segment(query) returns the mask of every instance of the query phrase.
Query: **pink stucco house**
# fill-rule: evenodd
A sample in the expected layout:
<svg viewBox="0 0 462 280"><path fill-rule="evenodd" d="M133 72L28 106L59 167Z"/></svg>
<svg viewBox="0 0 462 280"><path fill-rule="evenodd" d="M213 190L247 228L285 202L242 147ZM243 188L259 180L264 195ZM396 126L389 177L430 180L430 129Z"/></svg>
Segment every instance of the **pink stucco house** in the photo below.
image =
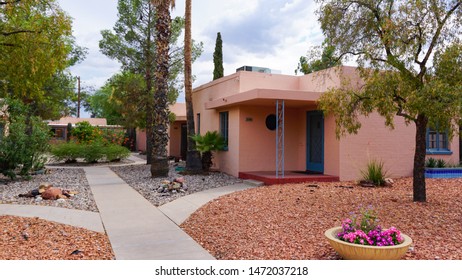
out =
<svg viewBox="0 0 462 280"><path fill-rule="evenodd" d="M378 159L383 161L390 177L412 176L415 136L415 129L412 125L406 126L402 117L396 117L394 131L384 125L384 119L375 114L362 118L362 127L357 135L350 135L337 139L335 133L335 119L331 116L324 116L317 106L317 100L325 91L332 87L339 87L344 79L353 87L361 86L361 81L354 67L344 66L337 70L330 69L303 76L294 76L257 72L241 71L197 87L193 92L193 105L196 118L196 127L202 135L207 131L219 131L228 141L227 151L218 152L215 158L215 167L223 172L236 176L259 179L260 175L290 178L297 172L319 174L317 180L355 180L360 178L360 170L365 168L369 160ZM428 140L428 153L435 158L442 158L448 162L459 163L459 136L457 135L451 140L435 132L429 131Z"/></svg>
<svg viewBox="0 0 462 280"><path fill-rule="evenodd" d="M182 159L185 160L187 148L186 144L187 140L186 119L186 108L185 103L176 103L169 106L170 112L174 113L176 117L174 123L170 124L168 129L169 141L167 149L168 156ZM146 134L144 130L137 129L136 142L137 150L144 152L146 151Z"/></svg>

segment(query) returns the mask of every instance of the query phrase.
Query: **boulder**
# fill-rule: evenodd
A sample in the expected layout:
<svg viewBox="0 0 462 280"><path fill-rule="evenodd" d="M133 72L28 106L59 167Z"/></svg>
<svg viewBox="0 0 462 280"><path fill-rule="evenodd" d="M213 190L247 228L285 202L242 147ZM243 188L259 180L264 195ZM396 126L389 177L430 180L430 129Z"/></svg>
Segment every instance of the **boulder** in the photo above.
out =
<svg viewBox="0 0 462 280"><path fill-rule="evenodd" d="M53 185L49 183L41 183L39 187L39 189L38 189L40 194L44 193L46 190L53 187Z"/></svg>
<svg viewBox="0 0 462 280"><path fill-rule="evenodd" d="M41 194L41 195L43 199L48 200L55 200L63 196L62 190L58 188L51 187L47 189Z"/></svg>
<svg viewBox="0 0 462 280"><path fill-rule="evenodd" d="M179 177L175 179L174 182L182 183L186 182L185 181L184 177Z"/></svg>

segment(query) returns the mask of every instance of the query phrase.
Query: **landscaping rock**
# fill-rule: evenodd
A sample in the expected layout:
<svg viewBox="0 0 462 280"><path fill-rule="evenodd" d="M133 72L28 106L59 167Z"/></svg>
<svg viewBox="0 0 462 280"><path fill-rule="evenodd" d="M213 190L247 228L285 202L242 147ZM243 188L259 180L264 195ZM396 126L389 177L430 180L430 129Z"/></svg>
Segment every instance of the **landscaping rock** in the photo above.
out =
<svg viewBox="0 0 462 280"><path fill-rule="evenodd" d="M53 185L49 183L41 183L39 187L39 189L38 189L40 194L44 193L46 190L52 187L53 187Z"/></svg>
<svg viewBox="0 0 462 280"><path fill-rule="evenodd" d="M41 195L43 199L48 200L56 200L58 199L63 195L62 190L58 188L51 187L47 189Z"/></svg>
<svg viewBox="0 0 462 280"><path fill-rule="evenodd" d="M185 181L184 177L179 177L175 179L174 182L177 182L183 184Z"/></svg>
<svg viewBox="0 0 462 280"><path fill-rule="evenodd" d="M394 182L394 180L390 178L386 178L384 179L385 183L385 186L389 186L389 187L393 186Z"/></svg>
<svg viewBox="0 0 462 280"><path fill-rule="evenodd" d="M118 166L110 166L111 170L121 177L124 181L136 190L154 205L159 206L185 195L213 188L217 188L243 182L239 179L220 172L211 172L206 175L183 175L178 173L175 169L175 165L170 163L170 170L167 178L152 178L150 172L150 166L144 165ZM172 181L181 184L181 188L176 189L177 193L172 195L170 191L167 195L162 188L171 183ZM167 188L166 192L169 192Z"/></svg>
<svg viewBox="0 0 462 280"><path fill-rule="evenodd" d="M362 180L358 183L363 187L376 187L376 186L373 182L366 180Z"/></svg>

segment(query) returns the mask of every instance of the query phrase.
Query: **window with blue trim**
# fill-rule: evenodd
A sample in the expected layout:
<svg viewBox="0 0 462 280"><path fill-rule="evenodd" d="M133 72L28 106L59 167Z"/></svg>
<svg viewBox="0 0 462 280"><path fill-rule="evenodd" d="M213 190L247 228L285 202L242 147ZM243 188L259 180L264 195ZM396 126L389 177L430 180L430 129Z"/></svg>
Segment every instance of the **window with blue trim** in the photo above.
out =
<svg viewBox="0 0 462 280"><path fill-rule="evenodd" d="M441 132L432 128L427 128L426 144L427 150L427 154L452 154L452 151L449 150L448 137L447 132L445 131Z"/></svg>
<svg viewBox="0 0 462 280"><path fill-rule="evenodd" d="M219 114L220 128L220 132L221 136L225 139L226 145L227 146L223 149L226 150L228 150L228 138L229 120L229 112L225 111L227 112L220 112Z"/></svg>

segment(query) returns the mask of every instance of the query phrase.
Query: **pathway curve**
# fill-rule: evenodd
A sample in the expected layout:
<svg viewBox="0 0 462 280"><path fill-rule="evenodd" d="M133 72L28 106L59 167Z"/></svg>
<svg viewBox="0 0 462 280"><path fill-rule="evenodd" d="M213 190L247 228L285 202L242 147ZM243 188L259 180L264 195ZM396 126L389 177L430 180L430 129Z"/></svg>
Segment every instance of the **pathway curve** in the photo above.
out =
<svg viewBox="0 0 462 280"><path fill-rule="evenodd" d="M207 260L214 259L211 255L154 206L107 167L90 167L84 168L105 228L115 254L116 259L134 260L151 260L160 259L164 260L179 259L196 259Z"/></svg>
<svg viewBox="0 0 462 280"><path fill-rule="evenodd" d="M176 259L187 260L193 259L204 260L210 260L215 259L179 227L190 215L207 202L225 194L254 187L254 185L245 183L211 189L182 197L159 207L153 205L106 166L92 166L83 168L100 213L46 206L0 204L0 214L32 217L36 217L62 223L85 228L99 232L106 231L112 246L116 259L123 260L172 260ZM129 159L135 164L145 164L145 160L132 155Z"/></svg>

